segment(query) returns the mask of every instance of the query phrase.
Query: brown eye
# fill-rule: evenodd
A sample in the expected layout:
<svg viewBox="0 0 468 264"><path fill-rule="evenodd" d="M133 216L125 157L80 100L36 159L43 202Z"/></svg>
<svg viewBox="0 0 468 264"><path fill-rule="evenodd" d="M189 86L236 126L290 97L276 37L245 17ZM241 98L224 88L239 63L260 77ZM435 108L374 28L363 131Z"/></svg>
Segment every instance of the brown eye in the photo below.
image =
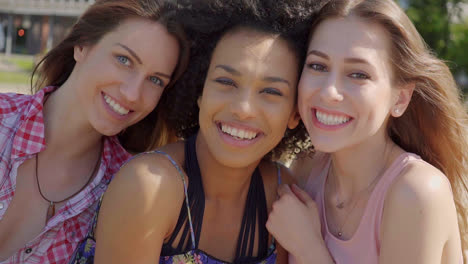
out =
<svg viewBox="0 0 468 264"><path fill-rule="evenodd" d="M324 72L326 71L326 67L323 65L315 63L309 63L311 64L307 64L307 67L315 71Z"/></svg>
<svg viewBox="0 0 468 264"><path fill-rule="evenodd" d="M271 94L272 95L280 96L284 95L277 89L273 88L266 88L262 90L261 93Z"/></svg>
<svg viewBox="0 0 468 264"><path fill-rule="evenodd" d="M366 74L357 72L358 73L354 73L350 74L350 77L358 79L369 79L371 78L367 75Z"/></svg>
<svg viewBox="0 0 468 264"><path fill-rule="evenodd" d="M219 78L215 79L215 82L219 83L223 85L230 86L236 86L235 82L233 80L226 78Z"/></svg>

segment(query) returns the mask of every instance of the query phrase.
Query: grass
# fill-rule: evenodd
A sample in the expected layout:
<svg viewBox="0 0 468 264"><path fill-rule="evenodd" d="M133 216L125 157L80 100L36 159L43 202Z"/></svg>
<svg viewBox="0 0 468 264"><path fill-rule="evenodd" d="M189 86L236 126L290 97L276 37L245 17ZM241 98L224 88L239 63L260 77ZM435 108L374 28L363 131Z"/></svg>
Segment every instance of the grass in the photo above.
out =
<svg viewBox="0 0 468 264"><path fill-rule="evenodd" d="M8 57L4 56L0 56L0 62L5 65L9 65L10 70L4 71L0 71L0 83L15 84L24 84L28 85L30 82L30 78L32 71L34 67L34 56L13 55Z"/></svg>
<svg viewBox="0 0 468 264"><path fill-rule="evenodd" d="M32 58L28 57L13 57L6 59L10 62L15 65L20 69L26 72L32 72L34 66L34 62Z"/></svg>
<svg viewBox="0 0 468 264"><path fill-rule="evenodd" d="M0 70L0 83L17 84L24 84L28 85L30 83L30 79L31 73L27 72L1 72Z"/></svg>

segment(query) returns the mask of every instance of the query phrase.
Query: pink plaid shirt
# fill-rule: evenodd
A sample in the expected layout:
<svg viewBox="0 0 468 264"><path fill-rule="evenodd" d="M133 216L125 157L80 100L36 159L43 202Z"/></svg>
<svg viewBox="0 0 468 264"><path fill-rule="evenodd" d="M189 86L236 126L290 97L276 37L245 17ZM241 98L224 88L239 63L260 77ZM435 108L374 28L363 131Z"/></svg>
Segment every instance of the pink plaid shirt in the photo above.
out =
<svg viewBox="0 0 468 264"><path fill-rule="evenodd" d="M77 245L86 235L98 201L100 197L106 189L112 177L130 156L123 148L115 137L105 137L104 145L100 167L96 176L90 184L77 195L66 202L49 221L40 234L11 256L0 264L33 263L67 263ZM6 212L15 192L17 171L18 167L26 160L45 149L43 114L42 110L44 95L55 90L55 87L46 87L34 95L0 94L0 221Z"/></svg>

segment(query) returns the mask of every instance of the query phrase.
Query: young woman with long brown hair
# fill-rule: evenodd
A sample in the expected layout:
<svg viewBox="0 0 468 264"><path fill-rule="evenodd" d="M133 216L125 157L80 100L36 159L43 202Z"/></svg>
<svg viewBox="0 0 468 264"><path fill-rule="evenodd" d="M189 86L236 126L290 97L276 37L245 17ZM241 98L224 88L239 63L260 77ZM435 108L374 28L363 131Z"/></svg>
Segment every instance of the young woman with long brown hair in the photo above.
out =
<svg viewBox="0 0 468 264"><path fill-rule="evenodd" d="M299 85L299 111L316 150L330 154L321 157L322 165L316 168L305 182L305 188L314 200L297 187L283 186L280 190L281 199L275 203L267 225L276 238L299 263L314 263L314 254L330 255L336 263L405 263L418 264L463 263L462 252L467 249L467 182L468 168L467 113L462 103L461 94L446 64L432 54L403 10L392 0L331 0L319 13L317 22L313 24L306 60Z"/></svg>
<svg viewBox="0 0 468 264"><path fill-rule="evenodd" d="M45 56L36 69L37 81L33 95L0 94L0 260L4 263L64 263L68 261L76 246L86 236L98 199L107 187L113 175L130 156L127 151L142 151L168 136L164 133L161 116L168 108L155 107L165 91L185 69L188 48L182 30L173 20L174 10L171 5L162 1L126 0L100 0L88 8L72 28L70 34ZM136 138L143 142L138 145L134 144Z"/></svg>

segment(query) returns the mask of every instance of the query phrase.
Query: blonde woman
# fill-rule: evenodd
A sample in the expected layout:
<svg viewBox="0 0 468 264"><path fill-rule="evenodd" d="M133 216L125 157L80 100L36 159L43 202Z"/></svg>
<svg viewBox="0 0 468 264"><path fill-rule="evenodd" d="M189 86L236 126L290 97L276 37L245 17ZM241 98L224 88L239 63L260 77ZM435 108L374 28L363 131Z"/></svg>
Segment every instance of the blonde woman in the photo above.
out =
<svg viewBox="0 0 468 264"><path fill-rule="evenodd" d="M279 191L281 199L274 204L267 223L268 229L290 253L290 262L303 263L394 263L409 264L462 263L462 249L466 249L467 193L468 158L467 121L468 117L461 100L460 93L447 66L430 52L413 25L400 7L392 0L332 0L320 12L318 20L312 27L307 56L299 86L299 111L316 150L326 153L305 182L306 191L313 199L297 187L282 186ZM318 262L319 257L326 259Z"/></svg>

